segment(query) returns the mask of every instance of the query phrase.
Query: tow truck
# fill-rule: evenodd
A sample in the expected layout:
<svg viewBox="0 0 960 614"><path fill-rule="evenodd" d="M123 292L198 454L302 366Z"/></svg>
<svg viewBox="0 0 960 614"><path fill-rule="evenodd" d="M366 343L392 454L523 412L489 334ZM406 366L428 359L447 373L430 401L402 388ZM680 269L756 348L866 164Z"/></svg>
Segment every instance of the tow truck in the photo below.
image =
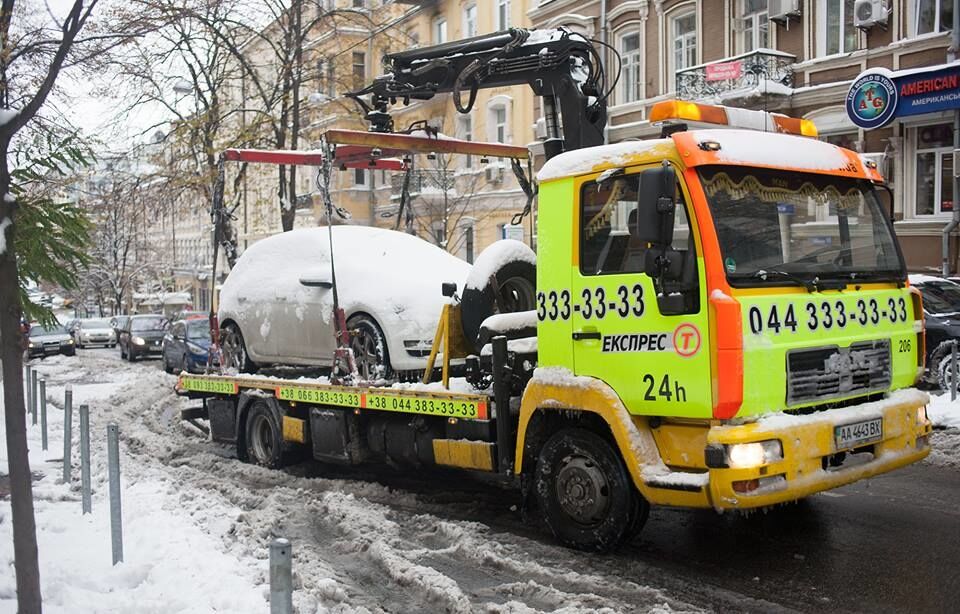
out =
<svg viewBox="0 0 960 614"><path fill-rule="evenodd" d="M927 395L913 387L923 373L924 335L920 294L907 282L903 258L882 200L884 184L876 166L848 150L817 140L813 123L781 115L679 101L662 101L651 108L650 121L663 124L662 138L602 145L606 92L590 42L568 31L513 31L389 55L390 72L361 92L372 131L349 136L371 161L398 148L421 152L458 143L394 133L390 105L450 92L464 109L478 88L526 82L543 96L549 131L546 161L538 173L535 350L518 342L512 320L525 320L524 314L501 314L484 323L491 341L476 357L464 341L454 292L441 320L425 382L431 379L433 360L466 359L471 390L450 391L442 383L393 385L229 374L181 375L177 390L204 403L183 417L209 420L212 439L236 444L239 458L277 468L290 452L303 451L323 461L353 464L377 462L410 467L443 466L495 475L524 494L524 503L564 545L587 550L611 550L642 528L652 505L744 511L785 503L897 469L924 458L930 451Z"/></svg>

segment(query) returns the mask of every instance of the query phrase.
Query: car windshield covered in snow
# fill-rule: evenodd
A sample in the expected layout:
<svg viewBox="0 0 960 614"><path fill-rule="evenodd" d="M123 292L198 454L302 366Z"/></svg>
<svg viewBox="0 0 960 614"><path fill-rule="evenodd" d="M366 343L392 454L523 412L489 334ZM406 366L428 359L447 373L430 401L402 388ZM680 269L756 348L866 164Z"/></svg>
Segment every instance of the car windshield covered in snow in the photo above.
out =
<svg viewBox="0 0 960 614"><path fill-rule="evenodd" d="M785 278L804 283L819 279L852 280L901 280L905 278L905 268L883 211L869 182L830 175L822 175L749 168L719 166L703 168L700 173L718 236L725 270L732 285L782 284Z"/></svg>
<svg viewBox="0 0 960 614"><path fill-rule="evenodd" d="M131 331L142 331L165 330L168 323L165 318L159 316L155 317L134 318L131 324Z"/></svg>
<svg viewBox="0 0 960 614"><path fill-rule="evenodd" d="M209 320L191 320L186 322L186 335L187 339L195 341L198 340L210 340Z"/></svg>
<svg viewBox="0 0 960 614"><path fill-rule="evenodd" d="M945 280L931 279L919 285L922 294L924 310L933 314L944 314L960 312L960 285L950 281Z"/></svg>

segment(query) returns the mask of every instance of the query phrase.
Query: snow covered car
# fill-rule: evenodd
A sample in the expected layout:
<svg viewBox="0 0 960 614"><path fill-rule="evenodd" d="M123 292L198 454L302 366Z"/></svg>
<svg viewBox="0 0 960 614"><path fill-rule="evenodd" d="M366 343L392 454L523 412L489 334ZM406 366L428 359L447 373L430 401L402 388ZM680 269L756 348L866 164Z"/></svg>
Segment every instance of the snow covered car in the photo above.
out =
<svg viewBox="0 0 960 614"><path fill-rule="evenodd" d="M471 269L470 264L415 236L384 229L358 226L336 226L332 228L339 302L344 309L359 373L365 379L387 378L395 371L423 369L445 299L441 292L442 282L454 282L461 288ZM330 367L335 348L328 232L325 226L281 233L254 244L243 253L225 281L220 294L219 318L223 332L222 344L227 366L250 373L260 365L293 365Z"/></svg>
<svg viewBox="0 0 960 614"><path fill-rule="evenodd" d="M94 345L101 345L105 347L115 347L117 341L115 333L108 319L84 319L79 321L73 334L78 348L83 348Z"/></svg>
<svg viewBox="0 0 960 614"><path fill-rule="evenodd" d="M28 351L31 358L37 356L42 357L50 355L62 354L72 357L75 353L75 346L73 338L65 327L59 324L44 326L35 323L30 327L28 339Z"/></svg>

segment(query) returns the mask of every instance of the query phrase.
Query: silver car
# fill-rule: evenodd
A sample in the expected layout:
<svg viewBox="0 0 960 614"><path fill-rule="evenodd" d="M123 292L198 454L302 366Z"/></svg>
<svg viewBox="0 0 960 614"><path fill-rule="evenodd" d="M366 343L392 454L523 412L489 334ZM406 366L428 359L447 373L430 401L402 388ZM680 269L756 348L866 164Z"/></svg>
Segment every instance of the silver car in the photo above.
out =
<svg viewBox="0 0 960 614"><path fill-rule="evenodd" d="M472 265L415 236L373 227L337 226L332 229L339 301L345 313L359 372L364 379L389 378L394 371L423 369L445 300L440 290L443 282L455 282L461 289ZM241 256L221 288L219 311L226 365L250 372L263 365L331 366L335 347L330 259L327 227L293 230L267 238L249 247Z"/></svg>
<svg viewBox="0 0 960 614"><path fill-rule="evenodd" d="M116 336L109 319L83 319L78 322L74 335L78 347L83 348L98 345L105 347L115 347L117 342Z"/></svg>

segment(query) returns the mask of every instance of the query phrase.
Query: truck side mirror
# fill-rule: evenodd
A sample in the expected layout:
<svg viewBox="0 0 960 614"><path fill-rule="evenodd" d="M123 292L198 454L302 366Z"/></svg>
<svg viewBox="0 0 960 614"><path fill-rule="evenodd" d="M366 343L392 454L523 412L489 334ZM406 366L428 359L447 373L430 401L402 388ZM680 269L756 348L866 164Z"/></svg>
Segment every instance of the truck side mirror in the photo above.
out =
<svg viewBox="0 0 960 614"><path fill-rule="evenodd" d="M442 282L441 290L443 297L451 297L455 296L458 288L456 283L450 282Z"/></svg>
<svg viewBox="0 0 960 614"><path fill-rule="evenodd" d="M676 177L674 168L665 161L661 167L644 171L640 175L636 224L631 230L636 238L643 242L652 244L662 249L668 249L672 242L674 220L676 187Z"/></svg>

